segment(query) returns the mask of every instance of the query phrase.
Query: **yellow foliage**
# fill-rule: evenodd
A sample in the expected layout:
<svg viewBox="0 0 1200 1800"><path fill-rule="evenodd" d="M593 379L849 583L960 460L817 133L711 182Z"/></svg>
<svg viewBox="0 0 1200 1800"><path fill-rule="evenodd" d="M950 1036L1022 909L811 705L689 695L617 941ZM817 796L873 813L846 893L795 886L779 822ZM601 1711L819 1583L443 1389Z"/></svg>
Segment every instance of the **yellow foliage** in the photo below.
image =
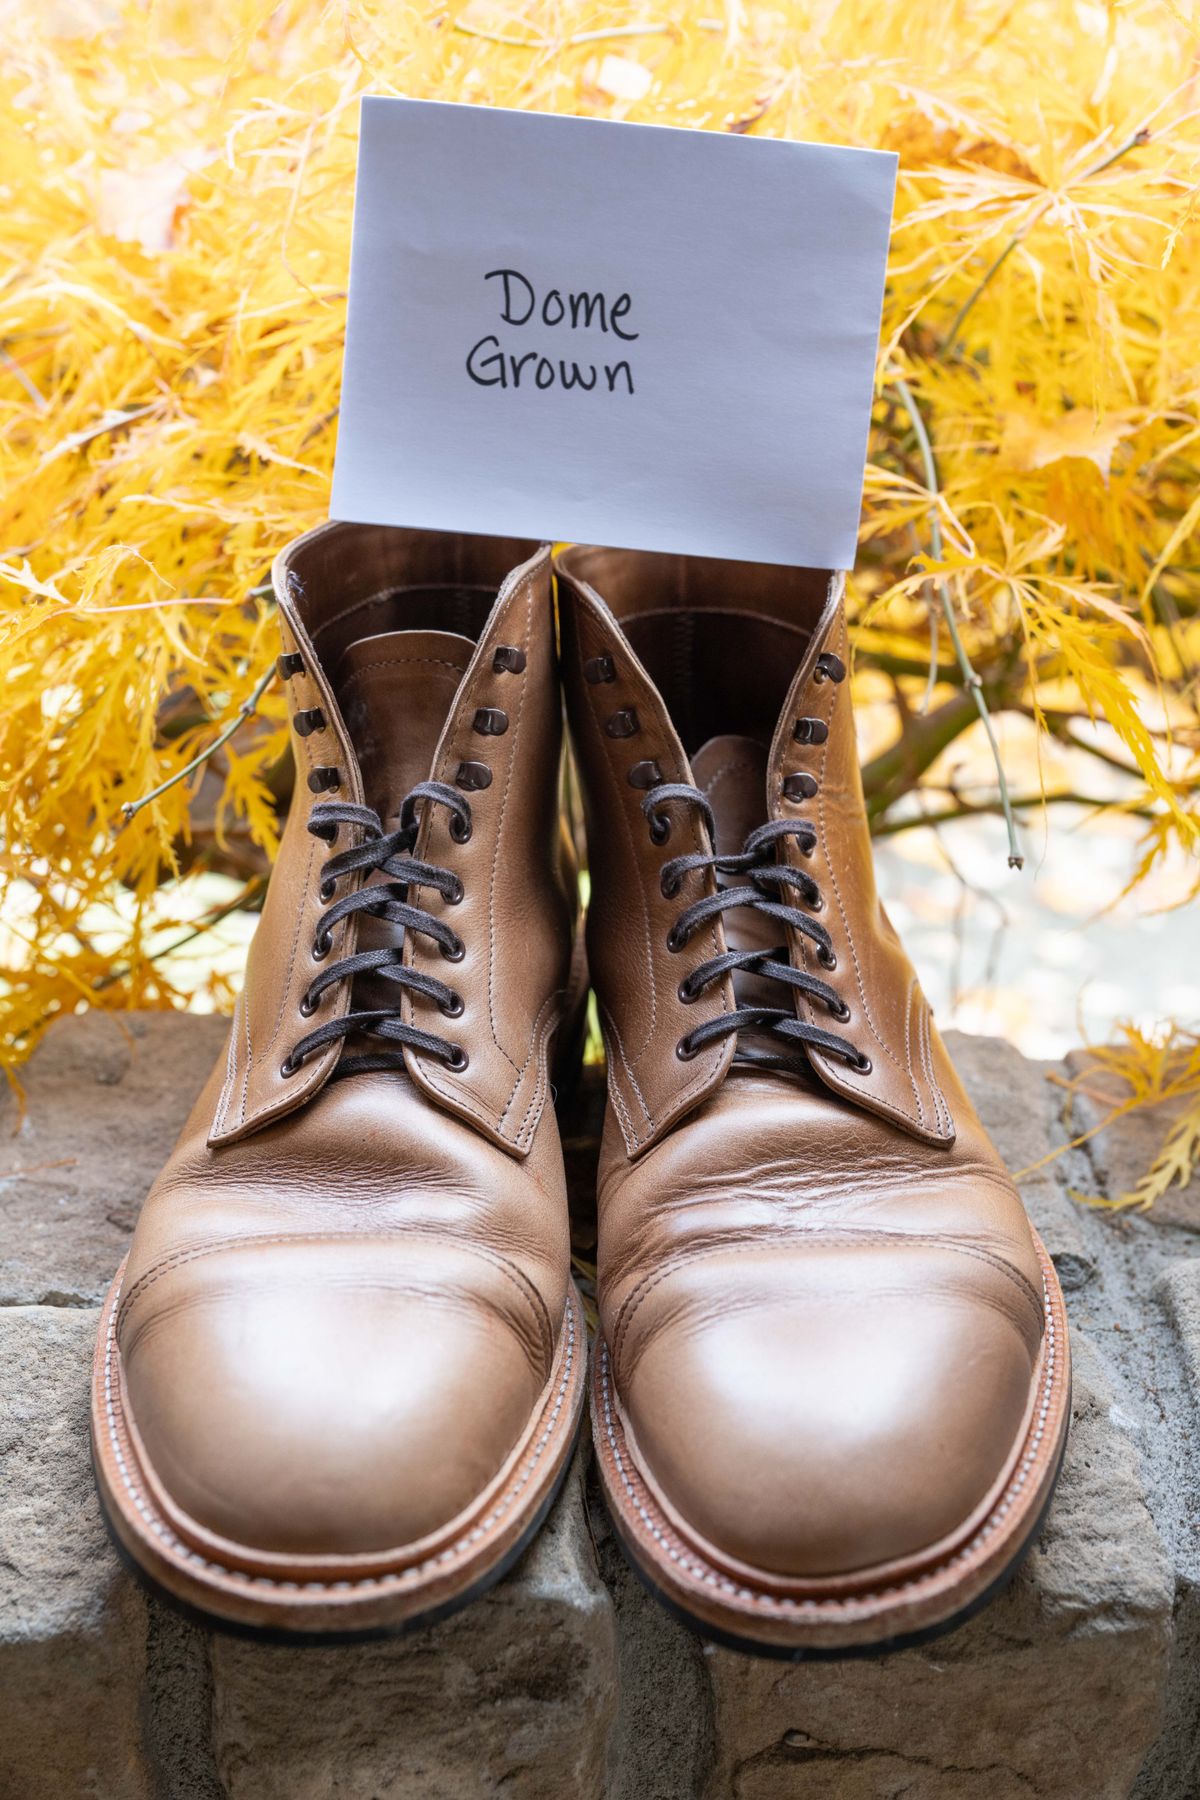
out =
<svg viewBox="0 0 1200 1800"><path fill-rule="evenodd" d="M1089 1067L1065 1085L1070 1093L1088 1091L1105 1110L1099 1126L1073 1142L1079 1144L1130 1113L1148 1107L1164 1106L1174 1115L1153 1163L1131 1192L1109 1197L1079 1195L1089 1204L1108 1210L1148 1210L1175 1185L1185 1186L1200 1158L1200 1105L1194 1103L1200 1092L1200 1035L1173 1029L1151 1036L1126 1025L1118 1042L1091 1050Z"/></svg>
<svg viewBox="0 0 1200 1800"><path fill-rule="evenodd" d="M171 787L123 826L121 809L181 771L249 697L274 651L266 572L278 546L325 514L336 427L359 95L371 90L891 148L901 160L859 570L852 587L861 649L920 695L933 641L936 683L954 682L955 657L932 593L936 572L992 699L1070 735L1071 720L1102 712L1115 730L1147 828L1144 864L1197 836L1200 513L1200 172L1194 7L1167 0L910 0L904 7L845 0L451 0L439 7L386 0L27 0L7 10L0 59L0 587L3 596L0 886L17 951L0 974L3 1059L11 1067L58 1010L183 1003L159 965L171 894L213 861L253 881L274 844L284 736L276 691L207 772ZM897 377L906 381L936 454L938 492L931 492Z"/></svg>

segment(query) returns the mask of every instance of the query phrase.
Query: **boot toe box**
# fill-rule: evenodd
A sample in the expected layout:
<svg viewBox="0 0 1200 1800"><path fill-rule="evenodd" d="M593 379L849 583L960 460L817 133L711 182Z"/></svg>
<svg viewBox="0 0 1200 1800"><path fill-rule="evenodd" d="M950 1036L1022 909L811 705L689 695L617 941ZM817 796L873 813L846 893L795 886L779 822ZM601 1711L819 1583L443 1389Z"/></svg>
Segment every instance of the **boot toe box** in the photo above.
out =
<svg viewBox="0 0 1200 1800"><path fill-rule="evenodd" d="M394 1245L283 1245L268 1254L242 1248L184 1263L135 1298L119 1329L127 1404L145 1464L174 1515L222 1541L272 1555L330 1557L378 1554L431 1539L468 1510L494 1480L528 1424L546 1377L545 1330L485 1261L465 1255L396 1255Z"/></svg>
<svg viewBox="0 0 1200 1800"><path fill-rule="evenodd" d="M685 1274L674 1294L663 1293L617 1373L622 1402L645 1473L671 1515L720 1559L788 1579L838 1577L918 1558L962 1532L985 1506L1015 1456L1030 1403L1039 1329L1028 1300L995 1273L980 1280L943 1256L898 1269L857 1250L853 1258L781 1258L754 1273L727 1262L715 1287L707 1269L701 1294Z"/></svg>

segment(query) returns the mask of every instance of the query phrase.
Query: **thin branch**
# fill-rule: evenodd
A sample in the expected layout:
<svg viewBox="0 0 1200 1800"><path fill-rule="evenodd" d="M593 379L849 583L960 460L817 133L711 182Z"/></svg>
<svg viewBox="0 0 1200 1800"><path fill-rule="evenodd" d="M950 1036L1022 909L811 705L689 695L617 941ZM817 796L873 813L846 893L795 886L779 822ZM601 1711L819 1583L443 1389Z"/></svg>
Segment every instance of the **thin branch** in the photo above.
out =
<svg viewBox="0 0 1200 1800"><path fill-rule="evenodd" d="M1047 730L1066 745L1090 756L1128 778L1138 781L1145 780L1141 770L1095 742L1086 741L1071 730L1071 725L1095 723L1087 715L1043 709L1040 716ZM1200 774L1192 779L1181 778L1169 781L1169 785L1178 796L1187 797L1200 788ZM1039 715L1034 708L1021 706L1016 709L1024 716L1036 721ZM1169 740L1167 733L1148 725L1147 732L1151 737Z"/></svg>
<svg viewBox="0 0 1200 1800"><path fill-rule="evenodd" d="M520 38L493 32L455 20L451 28L458 33L504 46L529 50L551 51L592 42L670 34L674 28L668 23L657 24L649 23L619 27L593 29L572 34L558 41L548 38Z"/></svg>
<svg viewBox="0 0 1200 1800"><path fill-rule="evenodd" d="M251 878L231 899L207 910L195 926L169 944L148 954L144 960L153 963L168 957L199 937L205 935L234 912L244 909L265 890L268 877L261 875ZM132 972L131 967L111 971L94 984L96 992L101 992L127 978Z"/></svg>
<svg viewBox="0 0 1200 1800"><path fill-rule="evenodd" d="M132 802L123 803L121 807L122 821L119 829L123 829L142 810L204 765L241 727L256 711L259 702L277 673L273 662L257 683L248 698L240 705L231 721L205 749L151 792Z"/></svg>
<svg viewBox="0 0 1200 1800"><path fill-rule="evenodd" d="M855 652L855 666L871 668L892 676L910 676L925 682L928 675L927 663L917 658L901 656L885 650L878 650L860 643ZM959 687L961 683L961 673L957 664L939 663L935 670L935 684ZM936 610L930 610L936 619Z"/></svg>
<svg viewBox="0 0 1200 1800"><path fill-rule="evenodd" d="M47 409L47 401L33 382L26 374L21 365L4 344L0 342L0 360L22 387L39 412L44 413Z"/></svg>
<svg viewBox="0 0 1200 1800"><path fill-rule="evenodd" d="M1008 867L1020 870L1024 863L1017 826L1009 798L1007 783L997 739L980 677L971 662L960 635L948 585L942 578L936 578L935 585L965 687L970 693L987 736L996 768L1001 807L1005 818L1009 842ZM938 508L940 493L935 458L923 417L907 382L897 375L892 383L907 409L917 435L928 490L931 496L930 535L935 560L942 561L943 545Z"/></svg>
<svg viewBox="0 0 1200 1800"><path fill-rule="evenodd" d="M1011 254L1015 251L1058 198L1057 193L1049 193L1010 238L961 307L942 346L942 354L948 354L953 348L967 318L977 301ZM1077 179L1080 183L1088 181L1104 171L1135 149L1150 141L1151 133L1144 125L1133 133L1122 145L1082 173Z"/></svg>
<svg viewBox="0 0 1200 1800"><path fill-rule="evenodd" d="M1003 810L999 800L975 802L967 802L935 812L921 812L910 817L871 823L872 836L884 837L926 825L934 827L964 819L999 814ZM1112 806L1111 800L1068 791L1043 795L1039 793L1020 796L1010 802L1014 810L1023 812L1034 807L1064 803L1098 811ZM1151 807L1122 808L1122 815L1150 819L1157 815Z"/></svg>
<svg viewBox="0 0 1200 1800"><path fill-rule="evenodd" d="M675 28L669 23L646 23L639 25L631 25L624 27L593 29L569 35L564 41L564 46L571 46L583 43L613 39L672 34Z"/></svg>
<svg viewBox="0 0 1200 1800"><path fill-rule="evenodd" d="M883 813L903 795L917 784L927 771L961 734L975 723L977 715L973 697L959 690L931 713L911 720L895 742L863 766L862 777L869 818Z"/></svg>

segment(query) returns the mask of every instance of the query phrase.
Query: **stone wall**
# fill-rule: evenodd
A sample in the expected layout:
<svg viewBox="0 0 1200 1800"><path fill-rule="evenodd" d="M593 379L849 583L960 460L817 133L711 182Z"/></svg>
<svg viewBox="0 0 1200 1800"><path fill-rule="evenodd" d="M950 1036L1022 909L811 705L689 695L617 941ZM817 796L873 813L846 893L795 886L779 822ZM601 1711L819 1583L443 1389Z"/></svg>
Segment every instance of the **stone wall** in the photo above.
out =
<svg viewBox="0 0 1200 1800"><path fill-rule="evenodd" d="M28 1068L24 1112L11 1095L0 1128L0 1797L21 1800L697 1800L1198 1800L1200 1765L1200 1184L1148 1219L1082 1208L1070 1191L1116 1191L1142 1164L1163 1122L1130 1121L1022 1180L1022 1190L1067 1288L1076 1364L1072 1446L1048 1526L1012 1588L967 1627L930 1645L881 1659L798 1666L761 1662L702 1645L654 1605L621 1561L582 1455L539 1540L508 1579L471 1609L414 1638L345 1649L275 1649L204 1632L146 1597L117 1561L102 1526L87 1460L87 1384L99 1301L124 1248L141 1202L223 1037L221 1021L172 1015L88 1016L58 1023ZM1014 1170L1036 1163L1063 1138L1063 1091L1001 1041L955 1037L951 1047L982 1114ZM1076 1129L1102 1118L1102 1097L1076 1103ZM586 1193L573 1203L586 1232Z"/></svg>

